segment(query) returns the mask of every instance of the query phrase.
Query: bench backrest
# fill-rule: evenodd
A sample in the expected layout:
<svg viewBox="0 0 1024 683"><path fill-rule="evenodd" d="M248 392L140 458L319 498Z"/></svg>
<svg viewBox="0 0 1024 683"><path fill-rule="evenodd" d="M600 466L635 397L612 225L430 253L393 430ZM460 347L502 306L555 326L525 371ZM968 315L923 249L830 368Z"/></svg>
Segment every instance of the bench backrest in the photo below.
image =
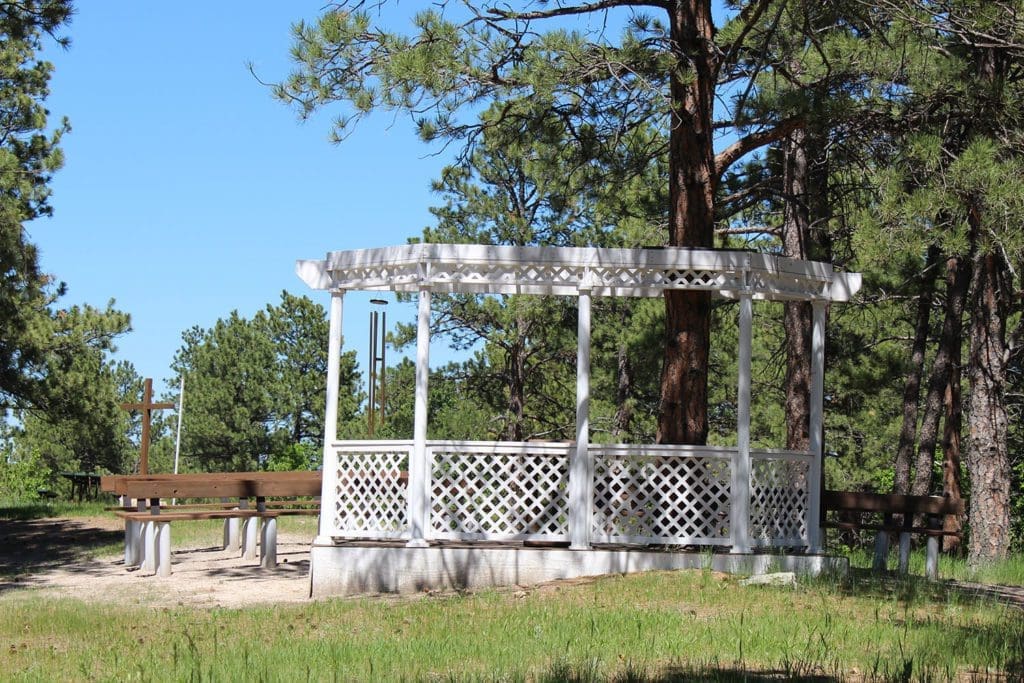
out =
<svg viewBox="0 0 1024 683"><path fill-rule="evenodd" d="M103 490L134 498L189 498L246 497L259 496L264 497L319 496L321 492L322 473L304 471L300 472L258 472L212 473L168 475L116 476L104 478Z"/></svg>
<svg viewBox="0 0 1024 683"><path fill-rule="evenodd" d="M921 496L840 491L825 491L822 498L823 510L861 512L876 512L888 514L902 514L907 515L928 514L937 515L962 514L964 507L963 501L939 496Z"/></svg>

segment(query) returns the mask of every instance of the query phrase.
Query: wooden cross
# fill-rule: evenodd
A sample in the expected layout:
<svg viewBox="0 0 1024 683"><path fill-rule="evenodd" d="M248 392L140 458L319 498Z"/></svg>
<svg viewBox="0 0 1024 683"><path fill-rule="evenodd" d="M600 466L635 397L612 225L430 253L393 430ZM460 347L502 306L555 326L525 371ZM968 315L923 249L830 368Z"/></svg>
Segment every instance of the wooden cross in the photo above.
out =
<svg viewBox="0 0 1024 683"><path fill-rule="evenodd" d="M170 402L152 403L152 378L145 378L144 383L143 399L141 403L124 403L120 406L126 410L133 411L137 410L142 412L142 427L139 474L148 474L148 457L150 437L150 431L151 411L174 408L176 403Z"/></svg>

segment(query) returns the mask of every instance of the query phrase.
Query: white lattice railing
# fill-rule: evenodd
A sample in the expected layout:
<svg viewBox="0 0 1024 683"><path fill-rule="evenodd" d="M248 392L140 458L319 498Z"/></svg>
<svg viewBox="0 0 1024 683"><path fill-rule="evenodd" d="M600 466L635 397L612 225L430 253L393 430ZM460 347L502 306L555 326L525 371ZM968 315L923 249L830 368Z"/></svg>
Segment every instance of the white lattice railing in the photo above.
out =
<svg viewBox="0 0 1024 683"><path fill-rule="evenodd" d="M464 540L532 540L569 541L568 515L569 445L550 443L430 442L427 450L431 481L430 527L433 538Z"/></svg>
<svg viewBox="0 0 1024 683"><path fill-rule="evenodd" d="M329 535L339 537L366 538L409 538L407 493L408 489L406 472L412 451L412 441L368 441L364 442L339 442L334 444L335 502ZM330 499L325 494L323 501Z"/></svg>
<svg viewBox="0 0 1024 683"><path fill-rule="evenodd" d="M750 534L753 547L778 546L803 546L808 545L809 479L812 454L780 451L753 451L751 455L751 467Z"/></svg>
<svg viewBox="0 0 1024 683"><path fill-rule="evenodd" d="M592 541L606 543L696 545L727 545L731 543L728 526L730 514L730 452L714 448L675 446L614 446L590 446L595 463Z"/></svg>
<svg viewBox="0 0 1024 683"><path fill-rule="evenodd" d="M570 540L569 463L575 444L542 442L456 442L428 441L425 448L428 501L423 527L428 538L466 541L487 540L537 540L563 542ZM589 540L594 543L735 546L730 521L733 510L731 474L736 451L735 447L589 445L589 456L594 460ZM415 451L412 441L369 441L333 443L335 462L325 466L325 473L333 472L334 503L328 535L339 538L409 539L411 534L408 471ZM749 539L751 547L808 545L811 454L782 451L752 451L750 464Z"/></svg>

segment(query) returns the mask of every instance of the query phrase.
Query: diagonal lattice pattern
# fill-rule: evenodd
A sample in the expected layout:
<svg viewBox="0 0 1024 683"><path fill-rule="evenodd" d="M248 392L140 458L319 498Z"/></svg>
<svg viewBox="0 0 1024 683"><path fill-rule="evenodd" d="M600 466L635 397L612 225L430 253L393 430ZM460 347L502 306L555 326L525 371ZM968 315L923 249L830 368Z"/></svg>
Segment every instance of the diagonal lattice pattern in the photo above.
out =
<svg viewBox="0 0 1024 683"><path fill-rule="evenodd" d="M402 470L408 460L409 450L403 448L388 450L338 450L337 480L334 527L339 536L349 534L370 535L383 534L392 535L406 532L408 528L407 513L407 489Z"/></svg>
<svg viewBox="0 0 1024 683"><path fill-rule="evenodd" d="M679 544L721 544L729 542L730 486L730 464L727 459L695 456L675 457L642 457L616 456L597 458L595 464L593 529L594 540L600 542L637 542Z"/></svg>
<svg viewBox="0 0 1024 683"><path fill-rule="evenodd" d="M808 486L809 459L754 458L751 463L750 533L754 546L805 546L808 541L806 522L808 502Z"/></svg>
<svg viewBox="0 0 1024 683"><path fill-rule="evenodd" d="M533 453L457 452L435 449L431 457L432 494L430 523L435 537L460 539L541 538L548 540L568 540L568 457Z"/></svg>

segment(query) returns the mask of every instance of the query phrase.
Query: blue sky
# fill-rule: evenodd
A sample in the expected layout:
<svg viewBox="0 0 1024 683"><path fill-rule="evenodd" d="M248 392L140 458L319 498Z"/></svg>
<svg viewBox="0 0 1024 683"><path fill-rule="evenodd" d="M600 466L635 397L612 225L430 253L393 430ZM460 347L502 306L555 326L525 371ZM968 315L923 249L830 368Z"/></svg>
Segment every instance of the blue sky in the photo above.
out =
<svg viewBox="0 0 1024 683"><path fill-rule="evenodd" d="M162 391L183 331L194 325L208 327L235 308L246 317L279 298L281 290L308 294L326 306L326 294L308 291L293 273L296 258L322 258L327 251L402 244L431 221L427 209L435 200L428 187L445 162L417 140L408 120L381 116L365 122L339 147L327 142L330 114L301 124L293 111L273 99L246 69L250 61L264 80L282 79L289 71L290 25L299 18L314 19L324 2L147 3L108 0L81 3L67 32L73 42L67 52L50 46L42 56L55 64L48 107L53 117L68 116L73 130L63 141L66 163L53 182L54 217L30 224L31 238L41 247L43 268L69 284L65 305L85 302L102 307L111 298L132 316L133 331L120 339L118 357L129 360ZM369 295L356 293L346 296L346 349L357 348L362 363ZM414 317L411 306L390 306L389 320Z"/></svg>
<svg viewBox="0 0 1024 683"><path fill-rule="evenodd" d="M427 208L438 200L428 189L447 159L418 140L408 119L383 114L362 122L341 146L327 142L332 111L303 123L248 72L250 61L263 81L282 80L289 71L290 27L297 19L314 20L325 4L322 0L151 3L125 0L82 1L67 32L72 42L68 51L51 45L42 56L55 64L48 105L54 120L67 115L73 128L62 144L67 163L52 182L54 217L33 222L28 229L41 250L43 268L70 286L64 305L84 302L103 307L109 299L132 316L133 331L119 340L118 358L127 359L163 393L182 332L195 325L207 327L236 309L246 317L279 299L281 290L308 294L326 306L327 294L308 291L293 273L296 258L321 258L329 251L401 244L432 222ZM354 349L365 366L369 293L351 293L345 301L345 349ZM408 27L408 18L426 2L397 2L384 19L389 26ZM389 323L415 320L413 305L389 306ZM441 342L434 342L431 357L439 363L450 357ZM600 18L591 18L590 28L601 28Z"/></svg>

